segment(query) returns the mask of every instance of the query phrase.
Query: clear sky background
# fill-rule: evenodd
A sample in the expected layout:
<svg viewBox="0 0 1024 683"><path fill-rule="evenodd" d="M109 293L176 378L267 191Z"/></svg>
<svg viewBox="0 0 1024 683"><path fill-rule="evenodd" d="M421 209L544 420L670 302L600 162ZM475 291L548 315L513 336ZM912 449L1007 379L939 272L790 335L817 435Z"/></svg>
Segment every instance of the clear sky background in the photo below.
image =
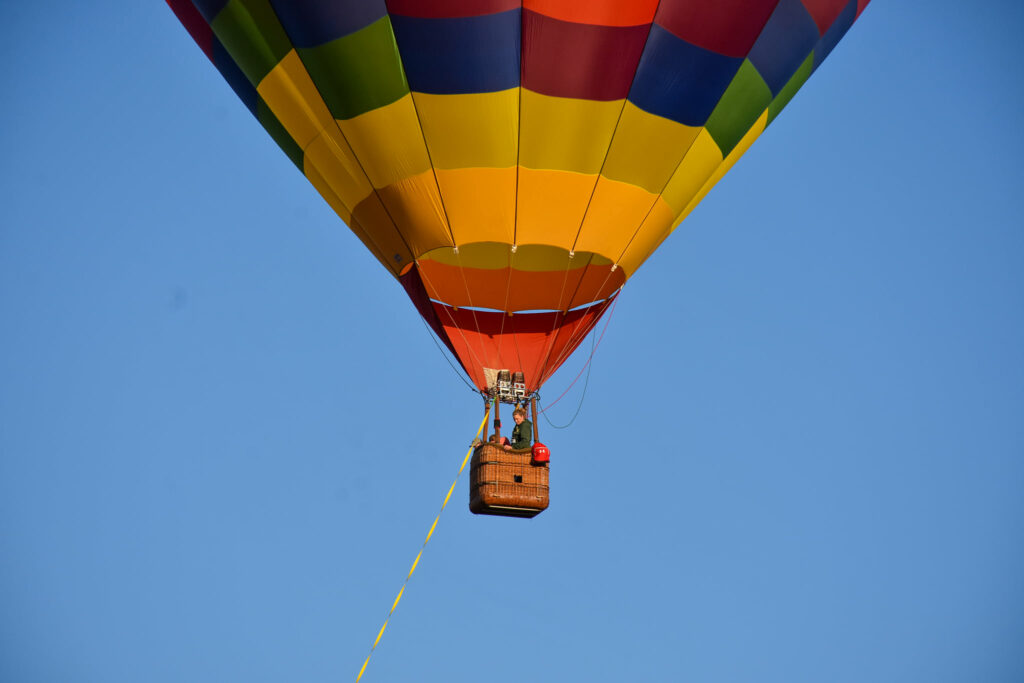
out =
<svg viewBox="0 0 1024 683"><path fill-rule="evenodd" d="M397 681L1003 682L1024 681L1024 289L1022 4L1016 1L876 0L778 120L624 289L590 373L547 413L562 430L539 424L553 455L551 508L532 521L472 516L465 474L362 680ZM0 680L15 683L353 681L460 464L482 414L481 402L450 369L400 288L338 219L256 123L163 3L85 2L3 3L0 188ZM543 391L547 403L560 395L583 366L590 340Z"/></svg>

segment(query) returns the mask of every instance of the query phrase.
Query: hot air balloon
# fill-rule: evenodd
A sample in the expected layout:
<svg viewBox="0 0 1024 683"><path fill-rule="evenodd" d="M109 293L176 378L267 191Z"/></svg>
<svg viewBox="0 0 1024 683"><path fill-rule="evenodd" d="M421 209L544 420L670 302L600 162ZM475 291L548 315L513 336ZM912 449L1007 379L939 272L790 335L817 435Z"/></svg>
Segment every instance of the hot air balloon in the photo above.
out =
<svg viewBox="0 0 1024 683"><path fill-rule="evenodd" d="M472 383L489 399L521 404L536 393L601 318L624 284L775 118L856 20L868 0L170 0L168 4L259 122L379 262L397 279L422 317L459 362Z"/></svg>

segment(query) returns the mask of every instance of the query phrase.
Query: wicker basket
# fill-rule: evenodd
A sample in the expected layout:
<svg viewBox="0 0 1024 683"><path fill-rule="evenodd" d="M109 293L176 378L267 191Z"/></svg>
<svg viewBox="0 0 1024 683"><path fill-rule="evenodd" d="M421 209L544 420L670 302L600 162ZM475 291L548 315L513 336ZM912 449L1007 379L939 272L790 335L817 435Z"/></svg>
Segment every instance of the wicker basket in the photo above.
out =
<svg viewBox="0 0 1024 683"><path fill-rule="evenodd" d="M476 514L524 517L534 517L549 506L549 469L547 464L533 465L530 449L508 451L489 443L477 447L472 458L470 476L470 510Z"/></svg>

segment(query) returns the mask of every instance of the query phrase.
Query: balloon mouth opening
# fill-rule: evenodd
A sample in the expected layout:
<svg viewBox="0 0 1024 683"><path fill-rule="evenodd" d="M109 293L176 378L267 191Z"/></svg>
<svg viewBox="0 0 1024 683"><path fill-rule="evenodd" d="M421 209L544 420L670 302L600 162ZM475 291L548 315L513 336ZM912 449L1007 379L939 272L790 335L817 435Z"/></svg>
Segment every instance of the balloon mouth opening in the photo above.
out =
<svg viewBox="0 0 1024 683"><path fill-rule="evenodd" d="M609 259L595 252L573 251L549 245L520 244L514 253L509 243L483 242L460 245L457 254L452 247L443 247L430 250L417 259L415 271L421 279L426 296L436 303L458 309L504 313L510 315L559 312L564 314L610 299L626 282L626 273ZM413 276L408 270L405 278Z"/></svg>

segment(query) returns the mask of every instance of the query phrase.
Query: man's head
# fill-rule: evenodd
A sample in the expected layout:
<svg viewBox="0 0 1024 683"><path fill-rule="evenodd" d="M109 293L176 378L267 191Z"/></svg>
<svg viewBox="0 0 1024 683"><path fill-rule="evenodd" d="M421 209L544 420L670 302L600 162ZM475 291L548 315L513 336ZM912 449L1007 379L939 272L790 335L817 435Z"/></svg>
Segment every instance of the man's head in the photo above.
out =
<svg viewBox="0 0 1024 683"><path fill-rule="evenodd" d="M527 413L525 409L520 407L513 410L513 419L517 425L522 423L527 417Z"/></svg>

